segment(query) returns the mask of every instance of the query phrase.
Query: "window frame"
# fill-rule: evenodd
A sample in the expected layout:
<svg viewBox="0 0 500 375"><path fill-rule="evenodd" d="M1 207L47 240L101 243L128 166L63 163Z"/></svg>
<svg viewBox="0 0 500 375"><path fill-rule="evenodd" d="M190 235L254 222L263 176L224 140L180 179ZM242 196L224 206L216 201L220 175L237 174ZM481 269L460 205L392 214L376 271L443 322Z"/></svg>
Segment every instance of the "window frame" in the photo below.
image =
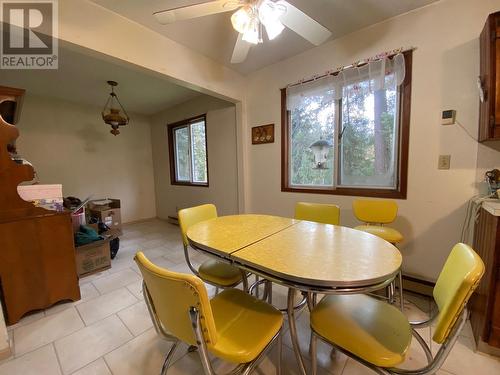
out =
<svg viewBox="0 0 500 375"><path fill-rule="evenodd" d="M405 61L405 78L399 89L400 91L400 97L398 111L399 124L398 133L398 156L399 154L397 169L398 172L396 189L385 188L341 187L335 185L331 188L303 187L296 187L290 183L290 172L289 153L290 141L289 136L291 113L287 109L287 103L286 88L281 88L281 192L287 192L355 196L406 199L407 195L408 166L409 144L409 136L411 105L412 63L412 51L404 51ZM337 169L334 174L335 184L338 183L337 175L340 161L340 157L335 157L335 166ZM335 147L338 148L339 142L338 137L335 141ZM340 116L341 106L335 115Z"/></svg>
<svg viewBox="0 0 500 375"><path fill-rule="evenodd" d="M170 179L171 185L190 186L205 187L209 187L209 173L208 150L208 140L207 127L206 114L202 114L184 120L169 124L167 124L168 143L169 155ZM191 125L203 121L205 129L205 156L207 171L207 182L193 182L193 163L192 158L193 156L191 140ZM177 167L176 158L177 158L174 141L174 134L175 130L183 127L187 127L189 131L189 143L190 177L190 181L180 180L177 179Z"/></svg>

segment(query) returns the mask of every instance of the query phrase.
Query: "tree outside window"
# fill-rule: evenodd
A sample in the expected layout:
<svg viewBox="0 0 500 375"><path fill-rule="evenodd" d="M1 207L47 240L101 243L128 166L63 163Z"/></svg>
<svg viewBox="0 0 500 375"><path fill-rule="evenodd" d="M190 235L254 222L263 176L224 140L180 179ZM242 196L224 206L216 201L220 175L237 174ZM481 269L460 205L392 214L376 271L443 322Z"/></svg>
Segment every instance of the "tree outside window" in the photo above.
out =
<svg viewBox="0 0 500 375"><path fill-rule="evenodd" d="M406 189L411 83L411 53L405 53L403 62L406 72L399 85L393 83L397 81L399 72L386 71L385 65L382 69L382 83L376 82L371 77L360 74L361 79L350 79L349 84L339 85L334 81L315 82L294 88L291 98L287 97L287 89L282 89L282 191L287 191L400 198L406 198ZM330 150L324 168L315 168L315 158L310 146L321 138L333 146Z"/></svg>
<svg viewBox="0 0 500 375"><path fill-rule="evenodd" d="M181 185L208 186L208 172L207 149L206 124L206 115L190 119L168 125L168 131L170 162L171 184Z"/></svg>

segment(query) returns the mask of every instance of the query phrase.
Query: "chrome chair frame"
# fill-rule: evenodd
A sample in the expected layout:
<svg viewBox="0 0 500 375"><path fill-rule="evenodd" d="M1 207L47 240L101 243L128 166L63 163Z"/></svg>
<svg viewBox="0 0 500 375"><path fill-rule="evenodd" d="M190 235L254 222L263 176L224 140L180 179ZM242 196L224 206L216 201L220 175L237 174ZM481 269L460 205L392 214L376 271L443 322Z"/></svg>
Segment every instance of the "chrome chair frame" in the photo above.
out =
<svg viewBox="0 0 500 375"><path fill-rule="evenodd" d="M173 342L173 344L166 356L161 370L160 375L166 375L173 357L181 341L179 339L165 331L156 314L154 304L144 282L142 283L142 289L145 302L156 332L164 339ZM200 315L197 309L192 306L188 311L196 340L196 344L205 375L216 375L211 364L207 347L203 336L200 319ZM237 375L235 374L247 375L251 373L269 351L275 342L278 347L278 355L276 371L276 375L281 375L282 345L283 327L279 332L275 335L264 349L253 361L237 365L234 369L226 375Z"/></svg>
<svg viewBox="0 0 500 375"><path fill-rule="evenodd" d="M422 322L409 322L412 330L412 334L420 345L425 353L427 361L427 365L421 368L417 369L385 368L379 367L370 363L337 345L336 345L314 331L311 326L312 338L310 344L312 374L317 375L317 361L316 354L318 338L330 345L336 350L341 352L381 375L428 375L433 374L438 371L445 361L457 340L462 329L466 322L468 313L465 307L460 316L455 323L450 333L434 357L429 347L425 341L415 329L429 327L437 317L437 313L427 320Z"/></svg>
<svg viewBox="0 0 500 375"><path fill-rule="evenodd" d="M192 273L198 277L206 283L216 287L216 294L218 294L219 288L224 289L233 288L242 283L243 285L243 289L246 293L249 290L248 285L247 273L241 270L242 280L227 286L223 286L219 284L213 283L200 276L199 272L190 261L189 252L188 246L183 244L184 252L185 259L188 266ZM198 250L192 249L196 251Z"/></svg>

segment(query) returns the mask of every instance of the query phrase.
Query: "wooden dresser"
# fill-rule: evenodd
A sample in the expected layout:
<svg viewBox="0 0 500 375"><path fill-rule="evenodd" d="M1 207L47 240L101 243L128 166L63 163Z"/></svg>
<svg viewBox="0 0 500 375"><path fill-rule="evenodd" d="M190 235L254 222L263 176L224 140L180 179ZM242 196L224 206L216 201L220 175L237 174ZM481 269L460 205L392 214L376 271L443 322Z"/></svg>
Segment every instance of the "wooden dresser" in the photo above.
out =
<svg viewBox="0 0 500 375"><path fill-rule="evenodd" d="M496 349L492 352L492 348L500 348L500 217L500 213L486 203L485 202L480 210L478 223L476 224L474 236L474 248L482 258L486 267L485 274L481 282L471 300L471 323L475 339L479 350L496 354Z"/></svg>
<svg viewBox="0 0 500 375"><path fill-rule="evenodd" d="M480 37L480 76L479 78L482 92L480 101L479 136L479 142L500 140L500 11L492 14L488 17Z"/></svg>
<svg viewBox="0 0 500 375"><path fill-rule="evenodd" d="M25 164L19 164L11 160L7 145L13 145L20 134L15 126L8 123L0 115L0 294L7 324L15 324L26 312L46 308L59 301L81 299L76 269L74 244L70 212L56 212L43 209L21 199L17 192L17 187L21 182L32 180L34 175L33 167ZM18 101L23 94L22 90L0 87L0 109L5 108L15 109L16 105L5 105L6 102ZM9 116L4 117L16 118L16 115Z"/></svg>

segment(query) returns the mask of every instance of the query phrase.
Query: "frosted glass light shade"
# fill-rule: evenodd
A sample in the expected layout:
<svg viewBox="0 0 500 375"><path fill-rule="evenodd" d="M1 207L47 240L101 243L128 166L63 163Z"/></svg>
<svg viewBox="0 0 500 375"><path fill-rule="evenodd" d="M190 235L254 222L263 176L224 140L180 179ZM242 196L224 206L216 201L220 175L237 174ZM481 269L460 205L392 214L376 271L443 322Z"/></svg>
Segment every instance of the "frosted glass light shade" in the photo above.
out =
<svg viewBox="0 0 500 375"><path fill-rule="evenodd" d="M244 33L248 30L249 24L251 20L251 16L249 13L248 9L246 7L242 7L231 16L231 20L233 28L240 33Z"/></svg>

